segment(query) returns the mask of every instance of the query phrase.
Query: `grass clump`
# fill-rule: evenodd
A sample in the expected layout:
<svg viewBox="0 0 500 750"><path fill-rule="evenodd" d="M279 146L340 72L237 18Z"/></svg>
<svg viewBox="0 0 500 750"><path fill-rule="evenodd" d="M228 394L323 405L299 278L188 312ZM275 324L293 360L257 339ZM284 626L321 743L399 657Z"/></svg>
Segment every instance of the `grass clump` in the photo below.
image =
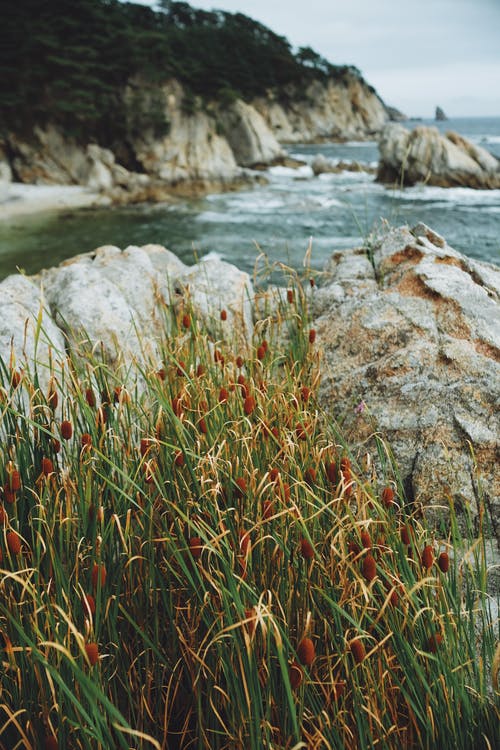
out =
<svg viewBox="0 0 500 750"><path fill-rule="evenodd" d="M484 589L484 561L476 544L477 565L466 565L454 551L465 543L453 522L448 537L437 540L415 513L408 513L396 476L363 469L318 408L319 357L308 319L305 291L295 283L272 314L258 325L251 351L236 351L226 342L226 315L219 316L220 341L211 341L192 310L170 313L161 366L138 368L137 378L121 383L117 370L91 358L69 357L53 374L47 394L38 387L38 375L2 366L0 471L2 489L0 596L0 746L7 748L201 748L490 748L498 746L498 694L491 688L491 670L497 630Z"/></svg>

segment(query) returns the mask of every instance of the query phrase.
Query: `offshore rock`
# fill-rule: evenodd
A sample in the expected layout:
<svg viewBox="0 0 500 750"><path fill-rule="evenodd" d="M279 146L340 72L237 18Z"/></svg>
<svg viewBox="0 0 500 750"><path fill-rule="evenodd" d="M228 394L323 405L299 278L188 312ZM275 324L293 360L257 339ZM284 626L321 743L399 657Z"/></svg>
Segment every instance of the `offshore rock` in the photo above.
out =
<svg viewBox="0 0 500 750"><path fill-rule="evenodd" d="M375 450L375 433L386 437L399 467L407 500L422 505L433 520L440 519L450 499L458 511L469 506L476 516L482 499L491 510L498 536L500 529L500 477L497 470L500 451L499 395L500 391L500 268L467 258L450 247L444 239L424 225L413 228L387 229L359 249L334 253L328 265L329 283L318 291L314 324L325 353L320 395L323 406L336 418L340 418L349 440Z"/></svg>
<svg viewBox="0 0 500 750"><path fill-rule="evenodd" d="M500 161L484 149L473 144L458 134L450 132L443 136L436 127L419 126L410 131L399 124L391 123L382 130L379 142L380 158L377 180L381 182L413 185L420 182L441 187L466 187L487 189L500 188Z"/></svg>

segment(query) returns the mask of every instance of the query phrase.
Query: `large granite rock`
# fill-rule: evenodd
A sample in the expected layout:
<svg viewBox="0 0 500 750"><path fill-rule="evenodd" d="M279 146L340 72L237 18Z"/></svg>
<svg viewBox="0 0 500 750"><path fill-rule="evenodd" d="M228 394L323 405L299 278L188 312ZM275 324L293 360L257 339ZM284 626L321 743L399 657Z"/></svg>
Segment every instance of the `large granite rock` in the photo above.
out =
<svg viewBox="0 0 500 750"><path fill-rule="evenodd" d="M60 356L64 351L64 339L62 333L47 314L46 303L40 285L20 274L15 274L4 279L0 285L0 366L20 373L24 370L34 373L36 362L40 362L44 365L38 369L39 383L43 391L47 392L50 376L50 361Z"/></svg>
<svg viewBox="0 0 500 750"><path fill-rule="evenodd" d="M132 362L157 365L162 361L160 341L167 337L165 307L169 306L182 311L192 308L202 319L215 340L225 338L244 348L250 345L253 333L252 310L253 289L249 275L215 257L207 257L192 267L185 266L173 253L158 245L147 245L142 248L131 246L122 251L115 246L104 246L91 253L75 257L30 279L19 275L10 276L0 284L0 358L8 368L12 360L16 367L33 369L36 361L40 372L48 372L48 363L64 356L67 347L77 356L86 357L91 350L113 367L123 366L124 377ZM223 308L227 316L223 326L220 315Z"/></svg>
<svg viewBox="0 0 500 750"><path fill-rule="evenodd" d="M479 499L484 498L495 519L497 535L500 529L500 478L497 467L500 454L500 268L470 259L453 250L443 239L422 224L414 228L388 229L360 249L335 253L328 265L329 283L317 291L314 324L324 351L321 402L332 415L340 417L349 439L359 444L373 444L375 432L389 442L399 467L408 499L426 506L429 515L439 519L448 500L454 500L457 510L469 505L477 515Z"/></svg>
<svg viewBox="0 0 500 750"><path fill-rule="evenodd" d="M442 187L464 186L487 189L500 188L500 161L484 149L473 144L455 133L441 134L437 128L420 126L410 131L399 124L391 123L383 129L379 141L380 159L377 178L380 182L412 185L421 182Z"/></svg>

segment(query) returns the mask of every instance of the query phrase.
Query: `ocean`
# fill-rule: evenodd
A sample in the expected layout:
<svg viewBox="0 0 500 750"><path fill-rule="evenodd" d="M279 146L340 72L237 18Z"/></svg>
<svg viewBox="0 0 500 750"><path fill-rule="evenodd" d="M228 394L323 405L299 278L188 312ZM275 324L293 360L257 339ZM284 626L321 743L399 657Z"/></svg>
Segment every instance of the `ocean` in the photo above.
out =
<svg viewBox="0 0 500 750"><path fill-rule="evenodd" d="M167 204L43 213L4 220L0 228L0 279L20 268L30 274L54 265L67 258L108 243L122 247L155 243L166 246L189 264L210 252L252 273L258 257L264 254L270 263L281 262L295 268L301 267L308 245L312 245L311 266L320 270L334 250L358 246L383 219L394 225L425 223L444 236L451 246L472 257L500 264L500 190L480 190L421 186L399 189L388 188L376 183L373 175L366 172L345 172L314 176L310 165L316 155L322 154L330 160L356 162L375 167L378 160L377 142L347 142L289 146L289 154L307 163L298 169L272 167L265 172L268 183L240 191L219 194ZM500 158L500 122L499 118L462 118L439 123L424 121L403 123L408 127L424 124L434 125L443 130L453 130L485 148Z"/></svg>

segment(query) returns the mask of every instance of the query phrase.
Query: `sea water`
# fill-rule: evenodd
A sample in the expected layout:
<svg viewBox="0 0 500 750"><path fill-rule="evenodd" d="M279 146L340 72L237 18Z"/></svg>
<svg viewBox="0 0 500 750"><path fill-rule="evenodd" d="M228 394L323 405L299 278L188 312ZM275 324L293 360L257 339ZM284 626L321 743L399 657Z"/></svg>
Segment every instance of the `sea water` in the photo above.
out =
<svg viewBox="0 0 500 750"><path fill-rule="evenodd" d="M311 265L319 270L334 250L358 246L383 219L395 225L424 222L446 238L450 245L472 257L500 264L500 190L476 190L465 188L440 188L423 185L400 189L386 187L376 183L374 175L364 171L314 176L310 164L319 153L334 161L357 162L365 166L376 167L378 159L377 142L349 142L289 146L288 153L305 163L300 168L272 167L265 172L268 182L237 192L214 194L202 198L181 200L176 203L40 214L4 221L0 227L0 279L21 268L29 274L56 264L62 260L105 244L121 247L157 243L169 248L189 264L209 253L214 253L243 269L253 271L258 257L300 268L308 247L312 246ZM404 123L407 128L430 123L442 130L454 130L500 158L500 118L470 118L437 123L428 121Z"/></svg>

